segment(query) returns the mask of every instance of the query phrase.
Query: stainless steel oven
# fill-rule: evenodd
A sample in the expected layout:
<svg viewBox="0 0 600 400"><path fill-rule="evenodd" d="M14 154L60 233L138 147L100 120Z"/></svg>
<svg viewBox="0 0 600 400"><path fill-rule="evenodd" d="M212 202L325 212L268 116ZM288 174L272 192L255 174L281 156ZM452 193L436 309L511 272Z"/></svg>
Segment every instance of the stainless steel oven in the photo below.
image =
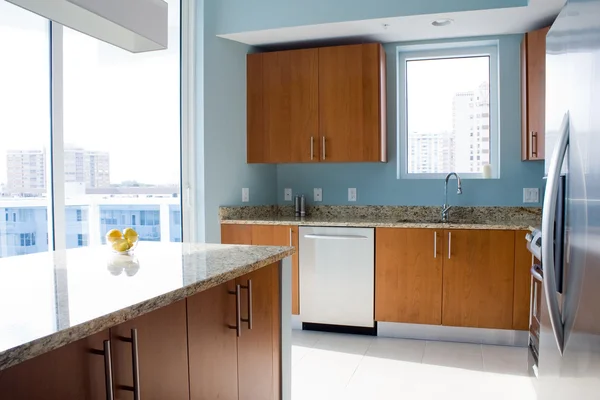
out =
<svg viewBox="0 0 600 400"><path fill-rule="evenodd" d="M529 350L528 361L529 371L530 375L537 377L539 360L539 344L541 321L540 311L542 305L542 301L541 297L543 293L542 287L543 281L543 272L539 264L535 264L535 258L532 256L531 279L530 311L529 328L529 341L528 346Z"/></svg>

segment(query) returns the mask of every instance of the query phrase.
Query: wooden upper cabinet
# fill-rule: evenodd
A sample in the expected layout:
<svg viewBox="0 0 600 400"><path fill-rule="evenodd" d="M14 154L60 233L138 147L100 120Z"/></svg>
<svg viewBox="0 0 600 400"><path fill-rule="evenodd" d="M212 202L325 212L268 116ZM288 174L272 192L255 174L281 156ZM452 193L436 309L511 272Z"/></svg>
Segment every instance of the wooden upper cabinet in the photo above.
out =
<svg viewBox="0 0 600 400"><path fill-rule="evenodd" d="M210 400L214 399L231 400L238 400L237 347L237 341L236 330L229 328L236 325L236 297L228 292L235 292L235 282L231 281L187 298L187 314L188 322L190 394L190 400Z"/></svg>
<svg viewBox="0 0 600 400"><path fill-rule="evenodd" d="M241 305L241 318L247 321L251 318L252 322L251 328L249 322L242 322L242 328L238 343L238 374L239 400L253 400L257 399L272 400L279 400L281 396L280 382L281 376L281 347L279 283L279 269L277 263L260 269L236 279L236 283L247 288L242 288ZM251 281L251 292L247 289ZM252 301L248 301L251 297Z"/></svg>
<svg viewBox="0 0 600 400"><path fill-rule="evenodd" d="M376 321L428 324L440 325L442 321L442 287L443 239L441 230L423 229L377 228L376 233L375 297L375 317Z"/></svg>
<svg viewBox="0 0 600 400"><path fill-rule="evenodd" d="M444 252L442 325L454 326L505 329L512 329L513 323L514 269L515 253L515 232L498 230L445 230L444 235L445 245Z"/></svg>
<svg viewBox="0 0 600 400"><path fill-rule="evenodd" d="M189 400L188 359L188 347L185 299L118 325L110 329L112 346L115 399L120 400L124 399L133 400L133 392L125 387L133 388L133 374L135 361L132 356L132 329L136 329L138 337L137 343L138 353L139 388L141 398L147 400L157 399Z"/></svg>
<svg viewBox="0 0 600 400"><path fill-rule="evenodd" d="M526 33L523 40L521 50L521 57L522 115L522 160L543 160L545 156L545 100L546 56L546 36L550 27L546 27L532 32Z"/></svg>
<svg viewBox="0 0 600 400"><path fill-rule="evenodd" d="M252 54L248 55L248 163L292 163L318 161L319 147L318 119L319 115L318 104L318 49L312 49Z"/></svg>
<svg viewBox="0 0 600 400"><path fill-rule="evenodd" d="M0 398L8 400L61 400L70 399L93 400L107 400L105 381L105 368L103 352L103 342L109 339L109 331L106 330L75 342L37 357L0 372Z"/></svg>
<svg viewBox="0 0 600 400"><path fill-rule="evenodd" d="M319 48L319 93L321 149L321 161L334 162L387 161L385 109L385 53L380 43Z"/></svg>
<svg viewBox="0 0 600 400"><path fill-rule="evenodd" d="M387 162L386 135L385 53L380 43L251 54L247 56L247 163L346 162Z"/></svg>

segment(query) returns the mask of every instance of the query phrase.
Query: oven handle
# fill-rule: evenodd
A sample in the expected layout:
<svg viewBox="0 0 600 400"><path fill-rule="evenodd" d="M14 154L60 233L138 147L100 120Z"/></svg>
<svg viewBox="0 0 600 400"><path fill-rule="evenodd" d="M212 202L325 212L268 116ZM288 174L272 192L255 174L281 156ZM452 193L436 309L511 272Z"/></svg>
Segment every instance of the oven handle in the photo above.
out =
<svg viewBox="0 0 600 400"><path fill-rule="evenodd" d="M536 264L532 266L530 272L533 278L534 278L540 282L543 282L543 272L540 266Z"/></svg>

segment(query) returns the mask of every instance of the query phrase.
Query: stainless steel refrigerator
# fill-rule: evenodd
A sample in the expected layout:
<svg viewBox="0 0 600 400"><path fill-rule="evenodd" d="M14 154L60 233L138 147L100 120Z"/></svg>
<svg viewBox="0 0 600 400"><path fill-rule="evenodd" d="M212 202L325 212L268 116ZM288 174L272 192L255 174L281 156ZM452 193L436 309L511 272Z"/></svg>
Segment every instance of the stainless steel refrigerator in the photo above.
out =
<svg viewBox="0 0 600 400"><path fill-rule="evenodd" d="M541 258L541 266L532 267L532 318L530 340L530 369L535 374L534 383L538 399L600 399L600 0L569 0L552 26L547 36L546 75L546 163L547 177L541 230L530 246Z"/></svg>

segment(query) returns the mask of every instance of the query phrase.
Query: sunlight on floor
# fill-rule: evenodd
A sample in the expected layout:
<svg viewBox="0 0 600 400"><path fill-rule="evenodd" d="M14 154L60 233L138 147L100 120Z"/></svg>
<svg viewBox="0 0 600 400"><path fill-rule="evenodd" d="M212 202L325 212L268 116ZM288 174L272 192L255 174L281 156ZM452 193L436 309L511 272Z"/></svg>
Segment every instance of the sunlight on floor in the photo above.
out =
<svg viewBox="0 0 600 400"><path fill-rule="evenodd" d="M300 331L293 331L292 364L292 400L348 399L352 400L425 399L455 398L466 399L491 399L532 400L536 399L531 380L527 374L527 348L397 339Z"/></svg>

